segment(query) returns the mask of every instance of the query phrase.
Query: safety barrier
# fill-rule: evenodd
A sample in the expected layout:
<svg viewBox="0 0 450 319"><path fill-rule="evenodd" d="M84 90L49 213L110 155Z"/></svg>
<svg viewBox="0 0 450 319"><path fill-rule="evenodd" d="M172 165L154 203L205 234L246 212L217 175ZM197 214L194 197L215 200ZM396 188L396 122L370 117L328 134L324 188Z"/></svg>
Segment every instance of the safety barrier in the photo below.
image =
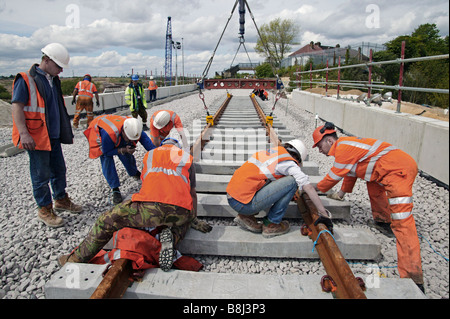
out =
<svg viewBox="0 0 450 319"><path fill-rule="evenodd" d="M126 106L124 95L125 91L120 92L106 93L99 94L100 102L100 108L94 105L94 112L105 110L106 111ZM157 98L161 99L176 95L194 91L198 88L196 84L190 84L188 85L183 85L167 87L161 87L157 89ZM75 105L72 105L72 96L68 96L64 98L67 109L70 116L73 116L75 113ZM145 91L147 102L149 101L149 90L145 88Z"/></svg>
<svg viewBox="0 0 450 319"><path fill-rule="evenodd" d="M376 138L392 144L410 154L416 161L421 171L448 186L449 182L449 122L437 120L375 107L369 107L362 103L341 100L295 89L292 94L292 98L300 108L318 116L324 120L332 122L338 127L347 133L357 136Z"/></svg>

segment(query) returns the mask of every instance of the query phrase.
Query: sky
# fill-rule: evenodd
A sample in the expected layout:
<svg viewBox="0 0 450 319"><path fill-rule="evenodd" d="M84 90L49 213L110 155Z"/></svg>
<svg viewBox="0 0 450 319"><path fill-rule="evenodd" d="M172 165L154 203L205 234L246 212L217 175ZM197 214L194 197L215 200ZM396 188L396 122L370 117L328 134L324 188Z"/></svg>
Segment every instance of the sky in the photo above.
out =
<svg viewBox="0 0 450 319"><path fill-rule="evenodd" d="M172 67L175 75L177 65L179 74L191 75L200 76L204 71L208 61L211 57L233 8L236 0L138 0L0 0L0 75L8 76L29 69L31 65L40 61L42 48L48 43L59 42L67 48L71 57L70 66L61 73L61 77L80 76L89 73L93 76L126 76L132 72L142 75L164 73L167 18L171 16L173 40L183 44L183 50L173 50ZM292 52L314 41L331 47L339 43L341 47L366 42L383 44L401 35L410 35L420 24L435 23L442 37L449 34L449 0L313 0L278 0L274 1L260 0L247 0L258 27L277 18L293 20L301 28ZM236 8L216 53L207 76L211 77L230 66L239 46L239 14ZM262 62L263 58L254 51L258 35L250 14L247 9L246 16L245 44L252 62ZM233 64L250 62L242 48L235 59Z"/></svg>

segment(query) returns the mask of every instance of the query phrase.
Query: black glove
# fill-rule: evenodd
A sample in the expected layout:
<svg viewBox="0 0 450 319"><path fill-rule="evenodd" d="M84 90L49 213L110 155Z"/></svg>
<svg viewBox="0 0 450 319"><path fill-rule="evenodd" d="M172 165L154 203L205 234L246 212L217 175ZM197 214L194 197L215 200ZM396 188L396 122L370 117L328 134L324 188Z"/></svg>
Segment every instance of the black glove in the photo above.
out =
<svg viewBox="0 0 450 319"><path fill-rule="evenodd" d="M211 231L213 227L209 225L206 221L198 220L200 219L196 218L191 222L191 227L196 230L200 231L204 233L207 233Z"/></svg>
<svg viewBox="0 0 450 319"><path fill-rule="evenodd" d="M97 99L96 103L97 107L100 107L100 103Z"/></svg>
<svg viewBox="0 0 450 319"><path fill-rule="evenodd" d="M333 232L333 224L330 218L327 218L323 216L320 216L316 221L314 224L316 226L320 223L324 224L332 234Z"/></svg>
<svg viewBox="0 0 450 319"><path fill-rule="evenodd" d="M76 104L76 100L77 99L73 98L72 103L72 105Z"/></svg>

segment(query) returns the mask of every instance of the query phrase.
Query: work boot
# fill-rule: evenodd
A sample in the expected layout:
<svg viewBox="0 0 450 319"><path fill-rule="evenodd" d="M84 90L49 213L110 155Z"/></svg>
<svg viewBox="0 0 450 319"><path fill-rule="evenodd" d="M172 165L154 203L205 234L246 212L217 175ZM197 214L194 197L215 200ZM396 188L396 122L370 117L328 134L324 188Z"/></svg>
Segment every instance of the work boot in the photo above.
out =
<svg viewBox="0 0 450 319"><path fill-rule="evenodd" d="M55 200L55 210L61 212L61 211L65 211L76 214L82 212L83 210L82 206L73 203L69 197L67 193L64 199Z"/></svg>
<svg viewBox="0 0 450 319"><path fill-rule="evenodd" d="M113 189L113 201L114 205L120 204L123 200L122 196L118 187Z"/></svg>
<svg viewBox="0 0 450 319"><path fill-rule="evenodd" d="M56 215L53 208L53 204L49 204L48 206L42 207L38 209L37 219L41 221L49 227L56 228L60 227L64 225L64 220L60 217Z"/></svg>
<svg viewBox="0 0 450 319"><path fill-rule="evenodd" d="M290 228L289 222L287 221L283 221L279 224L272 223L266 219L263 225L263 229L262 233L263 237L267 238L271 238L277 236L282 235L289 232Z"/></svg>
<svg viewBox="0 0 450 319"><path fill-rule="evenodd" d="M261 233L263 230L263 224L258 222L255 216L248 216L240 214L238 214L234 221L237 224L242 228L246 230L248 230L254 233Z"/></svg>
<svg viewBox="0 0 450 319"><path fill-rule="evenodd" d="M166 272L170 270L174 261L173 235L170 229L171 228L166 228L161 231L159 240L161 244L161 249L159 255L159 265L162 270Z"/></svg>
<svg viewBox="0 0 450 319"><path fill-rule="evenodd" d="M58 262L59 266L63 267L67 262L72 263L80 263L82 262L75 254L71 253L72 254L64 255L60 255L58 258Z"/></svg>

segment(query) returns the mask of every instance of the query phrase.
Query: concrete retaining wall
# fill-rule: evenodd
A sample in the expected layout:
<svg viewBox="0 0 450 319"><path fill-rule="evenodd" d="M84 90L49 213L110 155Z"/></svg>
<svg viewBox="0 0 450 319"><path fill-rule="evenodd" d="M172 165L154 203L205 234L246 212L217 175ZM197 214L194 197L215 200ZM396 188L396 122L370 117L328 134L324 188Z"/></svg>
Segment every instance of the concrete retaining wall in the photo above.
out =
<svg viewBox="0 0 450 319"><path fill-rule="evenodd" d="M94 103L94 112L96 112L104 109L106 110L126 106L126 103L124 97L124 91L120 92L106 93L99 94L100 102L100 109ZM157 99L160 99L176 95L193 91L197 89L197 84L190 84L188 85L184 85L168 87L162 87L157 89ZM72 96L68 96L64 98L67 109L70 116L73 116L75 112L75 105L72 105ZM145 88L145 91L147 102L149 101L149 90Z"/></svg>
<svg viewBox="0 0 450 319"><path fill-rule="evenodd" d="M356 136L376 138L390 143L410 154L417 162L420 170L445 184L449 185L449 122L403 113L398 114L394 111L379 108L374 106L368 107L363 103L339 100L303 91L293 90L292 97L296 105L309 112L317 115L324 120L332 122L338 127L351 134Z"/></svg>

